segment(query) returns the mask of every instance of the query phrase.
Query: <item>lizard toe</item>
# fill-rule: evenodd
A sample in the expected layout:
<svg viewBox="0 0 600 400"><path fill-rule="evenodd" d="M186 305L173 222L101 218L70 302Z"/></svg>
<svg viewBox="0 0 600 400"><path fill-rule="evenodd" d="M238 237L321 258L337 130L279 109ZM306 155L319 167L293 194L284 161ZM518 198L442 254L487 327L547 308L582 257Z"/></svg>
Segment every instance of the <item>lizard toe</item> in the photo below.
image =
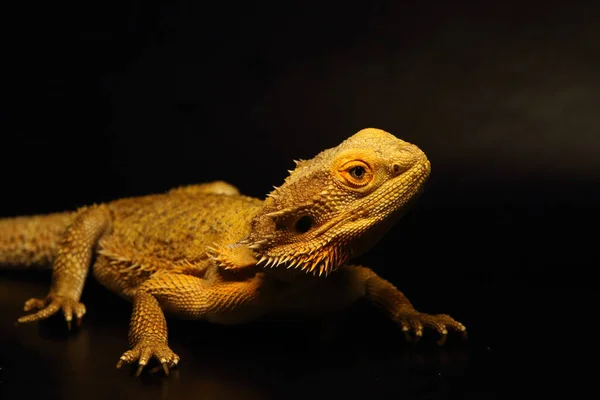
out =
<svg viewBox="0 0 600 400"><path fill-rule="evenodd" d="M153 357L157 359L160 363L160 365L148 371L152 373L162 370L164 371L166 375L169 375L169 370L175 367L179 361L179 356L170 349L167 344L154 342L149 342L147 343L140 343L132 349L125 352L119 360L116 367L120 369L123 365L138 362L138 366L135 373L136 376L140 376L144 368Z"/></svg>
<svg viewBox="0 0 600 400"><path fill-rule="evenodd" d="M25 312L29 312L33 310L38 310L44 308L47 304L48 303L47 298L40 299L38 298L32 298L28 300L27 300L24 305L24 310Z"/></svg>
<svg viewBox="0 0 600 400"><path fill-rule="evenodd" d="M459 332L466 339L466 329L463 324L458 322L449 316L445 314L432 315L413 311L405 314L399 317L399 322L405 335L409 341L416 342L422 337L424 328L428 328L436 330L440 336L437 342L440 346L445 344L449 330ZM413 334L412 338L410 335L411 331Z"/></svg>
<svg viewBox="0 0 600 400"><path fill-rule="evenodd" d="M440 314L433 316L439 323L441 325L447 330L455 331L460 333L462 338L465 339L467 338L467 331L465 326L448 315L444 314Z"/></svg>
<svg viewBox="0 0 600 400"><path fill-rule="evenodd" d="M39 310L34 313L20 317L17 321L18 324L34 322L46 319L55 314L60 310L62 310L69 329L70 329L74 310L78 321L78 322L85 313L85 306L77 301L67 297L49 294L45 299L40 299L32 298L25 303L24 310L27 312L35 309Z"/></svg>
<svg viewBox="0 0 600 400"><path fill-rule="evenodd" d="M31 314L18 318L17 323L21 324L34 322L46 319L51 316L55 314L61 307L55 303L51 303L35 313Z"/></svg>
<svg viewBox="0 0 600 400"><path fill-rule="evenodd" d="M423 326L421 322L417 319L411 317L412 314L407 314L399 318L398 322L401 326L402 330L407 341L413 343L417 343L422 336L423 332Z"/></svg>

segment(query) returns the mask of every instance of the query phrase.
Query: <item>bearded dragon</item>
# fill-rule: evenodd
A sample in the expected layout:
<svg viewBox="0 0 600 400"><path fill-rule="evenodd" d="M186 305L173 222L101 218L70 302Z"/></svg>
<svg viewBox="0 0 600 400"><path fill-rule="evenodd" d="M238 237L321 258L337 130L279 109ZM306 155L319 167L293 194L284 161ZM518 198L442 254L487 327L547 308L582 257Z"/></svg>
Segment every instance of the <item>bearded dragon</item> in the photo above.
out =
<svg viewBox="0 0 600 400"><path fill-rule="evenodd" d="M124 199L93 205L71 212L0 219L0 266L52 267L52 281L48 296L25 301L24 311L31 313L18 319L20 324L43 320L61 311L70 329L73 319L78 326L87 310L79 300L90 268L94 276L103 286L134 303L128 337L130 348L119 359L117 367L137 362L137 376L153 356L160 362L166 374L179 362L179 356L169 349L165 313L185 319L201 319L220 324L239 324L273 313L315 313L339 310L361 298L367 298L398 324L411 341L422 336L424 327L434 328L440 335L439 344L443 344L450 329L466 335L466 328L446 314L432 315L418 312L397 288L367 267L347 264L353 258L369 250L406 211L421 192L430 172L430 162L418 147L379 129L364 129L345 140L339 146L323 151L312 159L299 161L284 183L261 200L241 195L235 187L222 181L175 188L166 193Z"/></svg>

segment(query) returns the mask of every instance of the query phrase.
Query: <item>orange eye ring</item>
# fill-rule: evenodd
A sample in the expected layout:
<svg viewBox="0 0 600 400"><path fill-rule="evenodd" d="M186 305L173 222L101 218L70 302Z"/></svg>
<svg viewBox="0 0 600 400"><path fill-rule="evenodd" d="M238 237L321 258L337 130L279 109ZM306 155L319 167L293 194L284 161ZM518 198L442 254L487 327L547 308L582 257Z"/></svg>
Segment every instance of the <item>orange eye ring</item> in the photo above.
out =
<svg viewBox="0 0 600 400"><path fill-rule="evenodd" d="M353 187L362 187L366 185L371 182L373 178L373 174L371 169L368 164L364 163L365 162L355 160L344 164L340 169L340 174L349 185Z"/></svg>

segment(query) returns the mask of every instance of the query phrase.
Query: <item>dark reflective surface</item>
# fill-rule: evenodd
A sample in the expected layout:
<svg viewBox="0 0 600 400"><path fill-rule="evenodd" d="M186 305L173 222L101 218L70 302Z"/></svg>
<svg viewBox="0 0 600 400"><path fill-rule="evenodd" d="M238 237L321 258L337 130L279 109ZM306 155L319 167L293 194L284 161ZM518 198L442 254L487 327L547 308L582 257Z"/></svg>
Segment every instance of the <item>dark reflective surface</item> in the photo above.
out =
<svg viewBox="0 0 600 400"><path fill-rule="evenodd" d="M554 302L558 297L583 306L593 302L592 292L580 289L519 287L510 284L484 285L466 280L446 288L435 282L424 288L411 290L414 302L420 309L449 312L469 326L470 338L465 342L452 335L445 347L438 348L431 333L416 345L406 343L400 331L367 305L358 304L334 322L333 329L325 330L317 321L270 321L235 327L224 327L191 321L169 320L171 347L183 358L180 367L169 376L145 374L140 378L133 377L133 370L115 370L116 361L125 348L130 305L113 296L95 283L89 284L84 296L89 312L82 327L70 336L59 317L40 325L16 327L10 324L18 317L24 298L45 293L47 284L40 279L31 280L12 274L0 281L0 299L3 379L2 393L5 399L46 397L66 399L151 396L155 398L217 398L248 399L344 396L382 398L451 398L496 399L501 393L538 395L559 392L579 393L585 390L587 377L592 374L583 363L591 335L584 329L576 329L577 321L585 321L586 315L562 302Z"/></svg>
<svg viewBox="0 0 600 400"><path fill-rule="evenodd" d="M472 340L464 344L453 337L445 348L439 348L429 339L416 346L407 345L399 331L385 321L366 312L366 307L354 307L351 320L336 321L337 332L330 332L327 339L316 323L306 324L295 322L254 324L243 327L226 328L195 322L170 321L171 347L182 356L181 367L168 377L145 375L138 379L131 376L132 370L116 370L114 366L121 352L125 350L129 305L115 299L97 285L91 285L86 294L90 312L82 329L67 339L65 328L59 319L38 326L12 327L6 320L15 320L24 297L43 293L46 285L36 282L25 282L20 279L3 279L1 288L3 324L2 329L4 366L3 391L5 398L16 398L23 395L41 396L49 392L61 398L101 397L130 394L135 397L142 393L183 396L188 399L193 392L206 398L276 398L291 396L335 395L348 394L381 395L391 393L415 396L424 392L441 393L481 390L490 394L495 390L490 385L497 374L493 365L496 350L488 333L482 337L475 324ZM475 387L465 383L479 381Z"/></svg>
<svg viewBox="0 0 600 400"><path fill-rule="evenodd" d="M125 348L130 305L90 281L82 295L89 311L80 330L68 336L60 319L18 328L13 325L26 299L46 294L50 274L0 274L0 358L2 399L49 398L72 399L141 398L333 398L478 399L540 397L550 394L579 399L595 382L595 309L598 209L600 198L600 78L600 6L584 1L554 6L512 1L481 5L428 1L319 2L296 7L177 1L167 5L133 1L98 7L83 3L75 10L53 3L32 8L28 3L15 3L0 14L11 35L2 38L4 67L0 104L1 216L51 212L126 196L164 191L180 184L218 179L230 180L246 194L261 197L284 179L292 159L308 158L366 126L380 127L420 146L432 161L432 176L417 207L362 261L398 286L421 311L452 314L470 329L467 343L451 336L445 348L437 348L431 335L415 346L406 343L398 329L365 304L357 304L324 333L317 322L273 321L238 327L223 327L188 321L169 321L171 347L182 357L181 367L168 377L147 375L137 379L114 367Z"/></svg>

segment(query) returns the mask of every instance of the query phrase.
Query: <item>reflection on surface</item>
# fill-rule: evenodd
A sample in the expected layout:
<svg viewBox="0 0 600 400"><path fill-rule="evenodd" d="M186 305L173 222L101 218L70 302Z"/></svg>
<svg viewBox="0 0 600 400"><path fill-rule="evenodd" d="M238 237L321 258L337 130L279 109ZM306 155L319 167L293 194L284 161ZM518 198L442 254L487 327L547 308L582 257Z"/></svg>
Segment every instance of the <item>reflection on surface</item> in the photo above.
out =
<svg viewBox="0 0 600 400"><path fill-rule="evenodd" d="M4 398L53 395L63 399L125 397L134 398L150 394L159 398L204 398L261 399L328 394L334 395L389 392L406 395L424 390L447 390L452 381L463 380L469 372L470 343L465 343L456 337L449 338L447 347L436 347L434 334L415 346L405 342L400 331L367 305L358 304L344 319L335 323L335 331L327 342L320 339L320 324L315 321L268 321L236 327L226 327L191 321L169 320L171 346L183 358L180 366L169 376L145 374L139 379L133 378L133 369L116 370L116 361L126 346L130 305L92 282L87 285L84 300L88 306L88 312L80 329L68 335L63 321L58 317L40 324L16 327L12 323L20 314L24 299L42 294L46 289L46 281L3 275L0 279L0 332L2 339L1 359L5 367L3 391Z"/></svg>

